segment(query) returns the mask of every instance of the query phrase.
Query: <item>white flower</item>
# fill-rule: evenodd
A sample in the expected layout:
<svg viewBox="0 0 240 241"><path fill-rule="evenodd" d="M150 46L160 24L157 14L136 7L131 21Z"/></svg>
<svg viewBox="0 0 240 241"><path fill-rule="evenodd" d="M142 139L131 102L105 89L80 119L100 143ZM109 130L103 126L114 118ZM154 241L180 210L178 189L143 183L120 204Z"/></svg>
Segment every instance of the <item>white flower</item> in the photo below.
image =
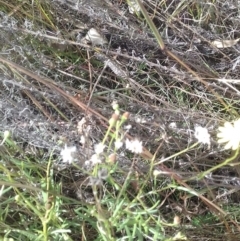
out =
<svg viewBox="0 0 240 241"><path fill-rule="evenodd" d="M91 42L94 45L102 45L107 44L107 40L94 28L91 28L87 33L87 35L85 37L86 40Z"/></svg>
<svg viewBox="0 0 240 241"><path fill-rule="evenodd" d="M95 145L94 149L96 154L101 154L104 150L105 146L106 147L103 143L99 142L101 143Z"/></svg>
<svg viewBox="0 0 240 241"><path fill-rule="evenodd" d="M145 119L141 117L136 117L135 119L136 123L147 123L146 119Z"/></svg>
<svg viewBox="0 0 240 241"><path fill-rule="evenodd" d="M172 122L169 124L169 128L176 129L177 127L177 126L176 122Z"/></svg>
<svg viewBox="0 0 240 241"><path fill-rule="evenodd" d="M76 152L76 146L69 147L68 148L66 144L65 147L61 152L60 155L62 156L63 162L71 164L74 158L73 157L73 153Z"/></svg>
<svg viewBox="0 0 240 241"><path fill-rule="evenodd" d="M93 166L97 165L95 164L100 164L102 162L100 158L99 159L99 155L95 154L91 156L90 161Z"/></svg>
<svg viewBox="0 0 240 241"><path fill-rule="evenodd" d="M207 129L200 126L196 126L195 129L194 135L196 139L197 139L199 143L208 144L210 147L210 134L209 134Z"/></svg>
<svg viewBox="0 0 240 241"><path fill-rule="evenodd" d="M233 122L233 124L229 122L225 122L224 125L224 126L218 128L219 132L217 135L218 139L219 137L218 143L226 143L224 148L226 149L230 149L235 150L240 146L240 119L237 120Z"/></svg>
<svg viewBox="0 0 240 241"><path fill-rule="evenodd" d="M142 148L142 142L141 142L138 140L137 139L133 140L126 139L126 140L125 144L127 149L130 151L134 153L142 153L143 146Z"/></svg>
<svg viewBox="0 0 240 241"><path fill-rule="evenodd" d="M130 130L132 127L130 124L125 126L124 127L125 130Z"/></svg>
<svg viewBox="0 0 240 241"><path fill-rule="evenodd" d="M121 148L123 146L123 142L119 139L117 139L114 144L116 149L117 150Z"/></svg>

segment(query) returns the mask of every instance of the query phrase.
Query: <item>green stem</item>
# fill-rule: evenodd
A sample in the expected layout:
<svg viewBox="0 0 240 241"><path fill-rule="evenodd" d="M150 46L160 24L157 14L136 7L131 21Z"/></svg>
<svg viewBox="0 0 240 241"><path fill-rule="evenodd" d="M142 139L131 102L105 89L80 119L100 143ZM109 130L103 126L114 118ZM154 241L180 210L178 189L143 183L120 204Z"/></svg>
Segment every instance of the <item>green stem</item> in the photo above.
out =
<svg viewBox="0 0 240 241"><path fill-rule="evenodd" d="M223 162L219 164L216 166L215 166L200 174L199 173L198 179L201 179L210 173L216 170L217 169L229 164L231 162L236 159L239 153L239 147L235 152L233 156L230 157Z"/></svg>
<svg viewBox="0 0 240 241"><path fill-rule="evenodd" d="M188 151L198 145L200 143L196 142L198 143L195 143L191 146L183 150L168 157L163 159L163 160L160 161L156 163L154 163L154 165L158 165L168 160L173 159L173 158L178 156Z"/></svg>

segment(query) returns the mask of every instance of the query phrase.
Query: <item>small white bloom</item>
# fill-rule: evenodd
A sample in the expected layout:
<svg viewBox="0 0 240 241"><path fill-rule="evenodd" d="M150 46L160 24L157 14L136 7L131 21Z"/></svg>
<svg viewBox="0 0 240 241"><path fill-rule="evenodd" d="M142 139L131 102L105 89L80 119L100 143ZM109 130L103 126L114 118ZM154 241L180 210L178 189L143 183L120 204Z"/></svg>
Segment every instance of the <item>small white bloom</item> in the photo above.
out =
<svg viewBox="0 0 240 241"><path fill-rule="evenodd" d="M66 144L65 147L61 152L60 155L61 153L62 158L64 163L68 163L71 164L73 160L73 153L76 152L76 146L69 147L68 148Z"/></svg>
<svg viewBox="0 0 240 241"><path fill-rule="evenodd" d="M136 139L132 140L126 139L126 140L125 144L127 149L130 151L134 153L142 153L143 146L142 148L142 142L140 142L140 141Z"/></svg>
<svg viewBox="0 0 240 241"><path fill-rule="evenodd" d="M208 144L210 147L210 134L209 134L207 129L200 126L196 126L195 129L194 135L196 139L197 139L199 143Z"/></svg>
<svg viewBox="0 0 240 241"><path fill-rule="evenodd" d="M91 156L90 161L94 167L96 164L100 164L102 162L100 158L99 159L99 155L95 154Z"/></svg>
<svg viewBox="0 0 240 241"><path fill-rule="evenodd" d="M169 124L169 128L174 129L178 128L177 127L176 122L172 122Z"/></svg>
<svg viewBox="0 0 240 241"><path fill-rule="evenodd" d="M224 148L226 149L230 149L235 150L240 147L240 119L237 120L233 122L233 124L229 122L225 122L224 125L224 126L218 128L219 132L217 135L218 139L219 137L218 143L226 143Z"/></svg>
<svg viewBox="0 0 240 241"><path fill-rule="evenodd" d="M117 150L121 148L123 146L123 142L119 139L117 139L114 144L116 149Z"/></svg>
<svg viewBox="0 0 240 241"><path fill-rule="evenodd" d="M136 123L147 123L147 120L141 117L136 117L135 119Z"/></svg>
<svg viewBox="0 0 240 241"><path fill-rule="evenodd" d="M132 127L130 124L125 126L124 127L125 130L130 130Z"/></svg>
<svg viewBox="0 0 240 241"><path fill-rule="evenodd" d="M96 154L99 154L103 153L105 147L107 147L102 143L98 143L100 144L96 144L94 149Z"/></svg>
<svg viewBox="0 0 240 241"><path fill-rule="evenodd" d="M115 100L114 100L111 105L112 105L113 110L119 110L119 105L117 101Z"/></svg>
<svg viewBox="0 0 240 241"><path fill-rule="evenodd" d="M88 167L89 166L91 166L91 164L90 160L86 160L84 164L84 165Z"/></svg>
<svg viewBox="0 0 240 241"><path fill-rule="evenodd" d="M87 33L85 37L86 40L91 42L94 45L102 45L107 44L107 40L94 28L91 28Z"/></svg>

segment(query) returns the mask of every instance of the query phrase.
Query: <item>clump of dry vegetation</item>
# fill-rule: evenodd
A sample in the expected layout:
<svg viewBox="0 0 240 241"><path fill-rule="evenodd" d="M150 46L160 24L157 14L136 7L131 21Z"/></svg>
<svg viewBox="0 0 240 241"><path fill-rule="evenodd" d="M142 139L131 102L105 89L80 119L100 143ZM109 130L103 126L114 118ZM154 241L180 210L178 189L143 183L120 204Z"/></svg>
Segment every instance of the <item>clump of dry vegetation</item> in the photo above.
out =
<svg viewBox="0 0 240 241"><path fill-rule="evenodd" d="M0 237L4 240L199 240L237 240L240 236L238 222L240 211L238 207L240 174L238 125L239 111L239 50L240 7L237 1L185 1L129 0L125 1L95 0L55 0L13 1L0 2L0 41L1 45L0 62L0 133L2 137L0 145L0 190L1 206ZM217 134L228 147L218 143ZM229 121L221 130L217 129Z"/></svg>

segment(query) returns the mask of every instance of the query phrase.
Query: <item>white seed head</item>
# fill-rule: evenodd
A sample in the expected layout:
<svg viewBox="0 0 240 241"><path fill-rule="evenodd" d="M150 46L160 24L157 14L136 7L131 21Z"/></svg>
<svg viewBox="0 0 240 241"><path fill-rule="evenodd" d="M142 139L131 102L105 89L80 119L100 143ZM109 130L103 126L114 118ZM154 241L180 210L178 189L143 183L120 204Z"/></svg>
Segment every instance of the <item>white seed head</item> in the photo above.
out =
<svg viewBox="0 0 240 241"><path fill-rule="evenodd" d="M97 144L96 144L94 148L95 149L95 153L98 154L104 153L103 152L106 146L102 143L101 142Z"/></svg>
<svg viewBox="0 0 240 241"><path fill-rule="evenodd" d="M240 119L237 120L233 122L226 122L225 121L224 126L220 126L218 129L218 133L217 136L219 139L218 138L218 143L225 143L225 147L223 148L228 149L237 150L240 146L240 138L239 134L240 130Z"/></svg>
<svg viewBox="0 0 240 241"><path fill-rule="evenodd" d="M208 144L210 147L210 134L208 132L207 128L206 128L199 126L195 126L195 130L194 134L196 139L197 139L199 143L206 144Z"/></svg>
<svg viewBox="0 0 240 241"><path fill-rule="evenodd" d="M73 153L75 153L77 151L76 146L68 147L66 144L63 150L62 149L60 154L62 157L62 162L71 164L73 162L74 156L73 158Z"/></svg>
<svg viewBox="0 0 240 241"><path fill-rule="evenodd" d="M126 149L127 149L133 153L139 154L142 153L143 149L142 144L142 142L136 139L132 140L126 139L125 146L126 144Z"/></svg>

